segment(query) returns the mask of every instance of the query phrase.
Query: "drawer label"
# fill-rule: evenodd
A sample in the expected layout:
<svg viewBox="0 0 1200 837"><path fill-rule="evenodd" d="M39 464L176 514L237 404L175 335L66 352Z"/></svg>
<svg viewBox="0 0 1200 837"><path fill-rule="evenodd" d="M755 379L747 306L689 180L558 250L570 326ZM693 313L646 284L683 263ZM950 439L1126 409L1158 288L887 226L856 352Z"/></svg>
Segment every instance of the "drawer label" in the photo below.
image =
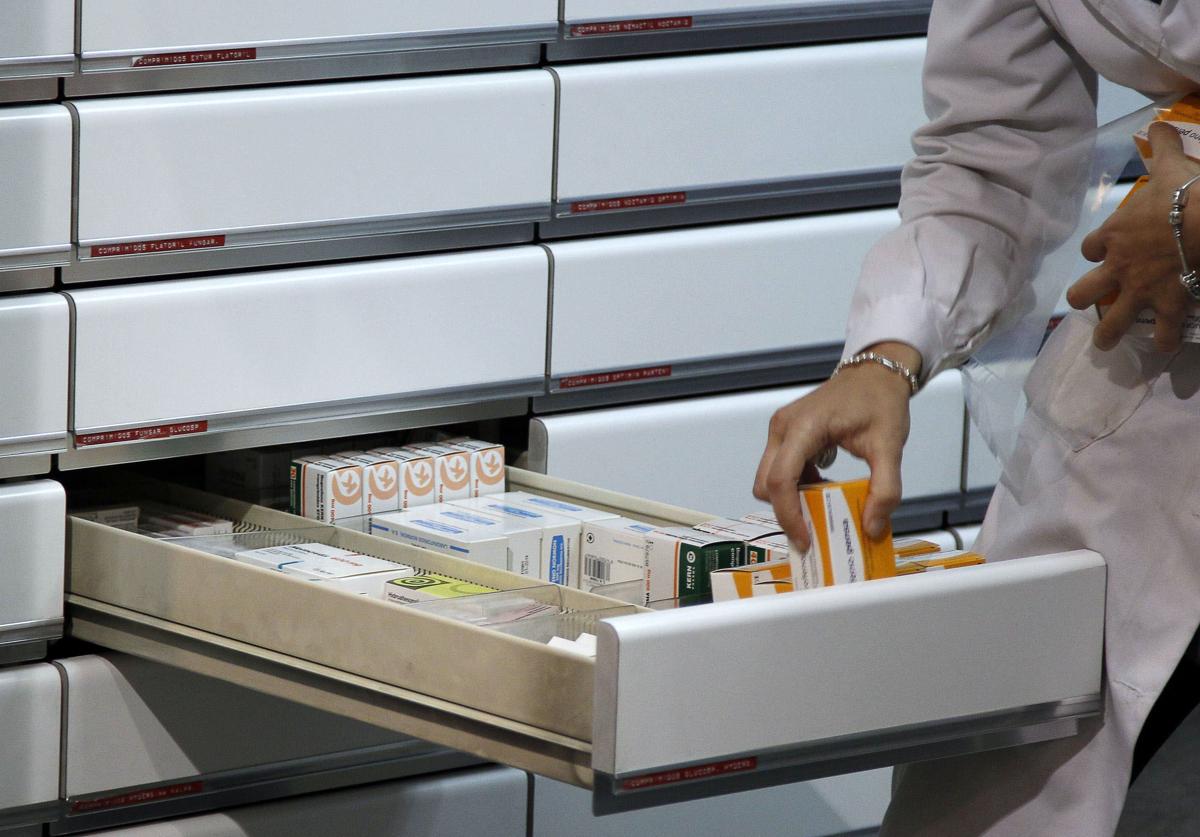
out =
<svg viewBox="0 0 1200 837"><path fill-rule="evenodd" d="M632 34L672 30L689 29L693 28L693 16L675 16L671 17L609 21L571 25L569 32L571 37L582 37L607 35Z"/></svg>
<svg viewBox="0 0 1200 837"><path fill-rule="evenodd" d="M203 792L205 783L199 781L189 782L129 792L104 798L74 801L71 806L71 813L75 814L155 802Z"/></svg>
<svg viewBox="0 0 1200 837"><path fill-rule="evenodd" d="M672 366L667 365L649 367L566 377L559 380L558 384L559 388L564 390L585 387L634 382L643 380L667 378L672 375Z"/></svg>
<svg viewBox="0 0 1200 837"><path fill-rule="evenodd" d="M257 48L252 48L233 49L153 54L133 57L130 65L135 68L143 68L248 61L257 59Z"/></svg>
<svg viewBox="0 0 1200 837"><path fill-rule="evenodd" d="M629 196L586 201L572 202L570 210L571 214L650 208L668 205L673 205L686 203L687 193L682 191Z"/></svg>
<svg viewBox="0 0 1200 837"><path fill-rule="evenodd" d="M121 430L78 435L74 438L76 447L81 447L166 438L183 435L189 435L208 432L208 420L198 421L150 426Z"/></svg>
<svg viewBox="0 0 1200 837"><path fill-rule="evenodd" d="M90 257L95 258L163 253L187 250L217 248L226 246L226 235L206 236L123 243L93 246L90 249Z"/></svg>
<svg viewBox="0 0 1200 837"><path fill-rule="evenodd" d="M634 791L681 782L708 779L728 774L756 770L758 763L757 757L753 756L665 771L629 778L622 781L621 791Z"/></svg>

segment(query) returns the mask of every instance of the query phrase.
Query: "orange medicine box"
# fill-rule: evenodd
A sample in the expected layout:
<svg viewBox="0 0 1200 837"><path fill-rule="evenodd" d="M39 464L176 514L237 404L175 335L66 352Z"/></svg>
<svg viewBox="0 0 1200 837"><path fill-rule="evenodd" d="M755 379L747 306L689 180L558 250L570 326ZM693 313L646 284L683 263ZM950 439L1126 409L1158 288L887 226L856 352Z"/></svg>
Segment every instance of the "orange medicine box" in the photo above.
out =
<svg viewBox="0 0 1200 837"><path fill-rule="evenodd" d="M788 560L715 570L710 576L713 601L717 602L789 592L794 590L792 565Z"/></svg>
<svg viewBox="0 0 1200 837"><path fill-rule="evenodd" d="M793 566L795 589L799 590L894 576L897 572L890 525L880 538L872 540L865 534L862 516L868 492L869 480L862 479L848 482L829 482L799 487L804 518L812 536L810 548L802 553L793 549L790 557Z"/></svg>
<svg viewBox="0 0 1200 837"><path fill-rule="evenodd" d="M901 576L937 570L949 569L982 564L986 562L984 556L977 553L965 551L952 551L943 553L910 557L902 559L898 557L896 563L896 574Z"/></svg>

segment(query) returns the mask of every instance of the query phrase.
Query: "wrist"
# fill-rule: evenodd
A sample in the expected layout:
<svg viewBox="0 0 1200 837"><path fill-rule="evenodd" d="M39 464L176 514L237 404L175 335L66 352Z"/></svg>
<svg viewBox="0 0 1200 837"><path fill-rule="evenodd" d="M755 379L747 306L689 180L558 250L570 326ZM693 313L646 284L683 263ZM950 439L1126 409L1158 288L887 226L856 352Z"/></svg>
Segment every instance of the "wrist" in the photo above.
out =
<svg viewBox="0 0 1200 837"><path fill-rule="evenodd" d="M894 389L896 394L906 399L917 393L921 359L921 355L915 348L905 343L888 341L874 344L842 361L834 371L831 378L844 373L851 380L869 383L872 387Z"/></svg>

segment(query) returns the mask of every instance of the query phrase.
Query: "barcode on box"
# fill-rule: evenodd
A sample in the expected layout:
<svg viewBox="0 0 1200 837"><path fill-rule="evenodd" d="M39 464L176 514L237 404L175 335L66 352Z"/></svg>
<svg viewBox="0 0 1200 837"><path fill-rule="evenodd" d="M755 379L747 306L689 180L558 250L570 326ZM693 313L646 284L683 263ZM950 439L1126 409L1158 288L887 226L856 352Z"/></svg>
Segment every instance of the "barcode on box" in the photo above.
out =
<svg viewBox="0 0 1200 837"><path fill-rule="evenodd" d="M595 556L585 556L585 572L590 581L601 583L608 583L611 577L611 560Z"/></svg>

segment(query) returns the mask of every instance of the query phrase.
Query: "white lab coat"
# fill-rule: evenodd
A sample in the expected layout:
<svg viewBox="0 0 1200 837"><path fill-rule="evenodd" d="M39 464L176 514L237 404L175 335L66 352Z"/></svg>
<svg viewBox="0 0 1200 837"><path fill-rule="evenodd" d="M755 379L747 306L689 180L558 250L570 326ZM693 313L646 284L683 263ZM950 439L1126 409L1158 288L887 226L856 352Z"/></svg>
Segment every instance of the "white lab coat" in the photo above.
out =
<svg viewBox="0 0 1200 837"><path fill-rule="evenodd" d="M1106 623L1105 715L1072 739L902 767L882 833L884 837L1110 835L1116 827L1128 785L1133 747L1144 720L1200 623L1200 346L1190 345L1174 356L1153 353L1148 341L1128 338L1110 354L1097 351L1089 344L1094 315L1073 315L1052 335L1027 384L1032 406L1023 431L1029 457L995 493L979 544L991 560L1087 547L1103 554L1109 565ZM1094 127L1096 73L1155 97L1200 89L1200 2L1194 0L964 0L934 3L924 81L930 123L913 137L917 157L904 169L901 227L881 241L868 257L854 298L847 338L847 355L883 339L909 342L923 353L925 379L963 360L986 339L998 314L1017 297L1026 278L1020 242L1031 224L1052 230L1065 219L1041 216L1030 198L1047 155L1078 140Z"/></svg>

